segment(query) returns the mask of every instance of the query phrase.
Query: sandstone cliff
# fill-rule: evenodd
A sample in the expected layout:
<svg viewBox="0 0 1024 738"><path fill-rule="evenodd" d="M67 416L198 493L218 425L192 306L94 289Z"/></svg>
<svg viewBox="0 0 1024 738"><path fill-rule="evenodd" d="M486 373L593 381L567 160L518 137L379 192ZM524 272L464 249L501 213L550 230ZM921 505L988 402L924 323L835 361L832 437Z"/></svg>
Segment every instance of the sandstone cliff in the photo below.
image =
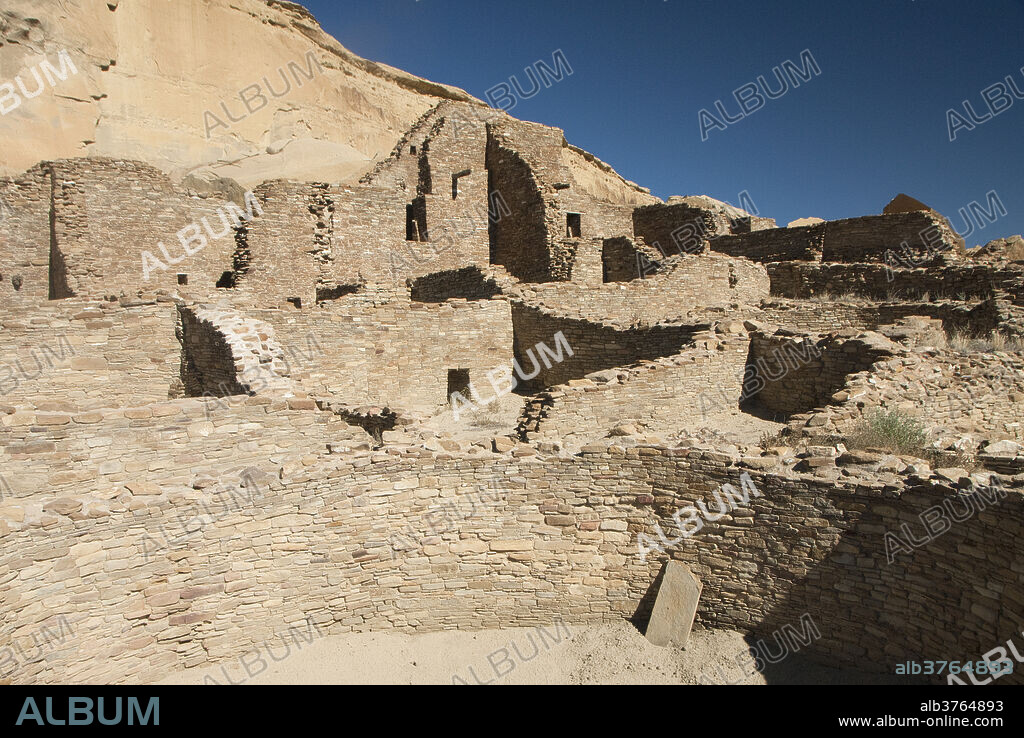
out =
<svg viewBox="0 0 1024 738"><path fill-rule="evenodd" d="M390 152L403 133L438 100L449 99L484 105L461 89L429 81L356 56L323 31L312 14L298 4L279 0L58 0L41 4L35 0L4 0L0 9L0 84L10 83L16 92L0 101L2 109L18 106L0 117L0 175L16 175L41 160L86 156L104 156L145 161L180 179L192 173L209 182L227 176L247 188L273 178L330 181L354 181ZM630 201L638 191L596 160L568 153L576 160L582 185L611 200ZM44 60L58 68L61 51L75 68L49 84L39 69ZM45 89L36 97L37 80Z"/></svg>

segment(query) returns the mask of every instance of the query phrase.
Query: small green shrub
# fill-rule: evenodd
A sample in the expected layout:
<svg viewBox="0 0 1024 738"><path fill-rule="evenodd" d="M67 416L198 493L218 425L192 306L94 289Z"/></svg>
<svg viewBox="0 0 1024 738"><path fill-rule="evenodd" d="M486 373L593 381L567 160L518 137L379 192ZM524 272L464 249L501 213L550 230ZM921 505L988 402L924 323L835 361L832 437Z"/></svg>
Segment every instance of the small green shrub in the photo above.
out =
<svg viewBox="0 0 1024 738"><path fill-rule="evenodd" d="M924 453L928 435L922 423L916 419L898 410L887 411L879 409L861 422L848 440L848 445L857 448L879 448L895 453L921 456Z"/></svg>

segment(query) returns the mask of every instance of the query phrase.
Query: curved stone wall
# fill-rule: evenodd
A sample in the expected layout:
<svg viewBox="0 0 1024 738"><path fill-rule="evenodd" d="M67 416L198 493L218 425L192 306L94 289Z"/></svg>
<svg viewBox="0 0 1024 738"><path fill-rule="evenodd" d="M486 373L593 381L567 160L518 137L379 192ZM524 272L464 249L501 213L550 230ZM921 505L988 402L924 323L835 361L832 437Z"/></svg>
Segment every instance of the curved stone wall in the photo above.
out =
<svg viewBox="0 0 1024 738"><path fill-rule="evenodd" d="M931 433L940 437L1024 440L1024 428L1021 423L1024 412L1024 358L1018 353L965 354L953 350L932 350L925 353L907 353L875 364L869 370L851 374L841 392L834 396L840 400L793 416L788 420L795 431L844 435L852 432L878 408L896 409L918 418Z"/></svg>
<svg viewBox="0 0 1024 738"><path fill-rule="evenodd" d="M0 533L0 675L14 682L152 680L183 667L236 658L296 624L312 623L323 633L388 629L486 628L646 617L665 554L638 555L637 533L653 536L656 521L673 538L672 513L711 495L724 482L740 487L741 468L729 457L707 450L595 446L572 458L430 456L421 450L333 457L320 465L296 468L283 479L257 478L225 497L153 494L99 519L56 509L48 526ZM671 557L687 562L705 583L698 618L705 625L767 634L809 613L821 634L805 651L827 663L888 671L905 659L976 659L1018 633L1021 626L1024 496L1013 489L925 544L900 552L888 563L886 534L907 523L921 540L919 513L948 499L965 511L970 503L947 487L911 478L898 485L749 472L758 495L669 549Z"/></svg>
<svg viewBox="0 0 1024 738"><path fill-rule="evenodd" d="M289 370L284 351L275 339L273 327L263 321L255 320L233 310L200 306L181 306L178 311L180 320L179 337L182 346L181 375L187 396L211 395L216 396L250 394L273 390L287 391L292 389L292 383L288 378Z"/></svg>

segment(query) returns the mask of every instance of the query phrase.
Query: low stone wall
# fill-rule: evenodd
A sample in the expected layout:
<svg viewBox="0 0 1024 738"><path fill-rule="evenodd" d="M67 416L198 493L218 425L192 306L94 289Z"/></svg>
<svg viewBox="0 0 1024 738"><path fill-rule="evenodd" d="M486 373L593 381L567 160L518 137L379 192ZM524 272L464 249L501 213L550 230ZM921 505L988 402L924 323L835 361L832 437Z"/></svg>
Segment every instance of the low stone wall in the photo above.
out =
<svg viewBox="0 0 1024 738"><path fill-rule="evenodd" d="M820 338L754 332L751 336L748 373L744 387L744 398L751 407L785 416L791 413L805 412L831 402L833 395L845 386L849 376L868 369L877 361L903 352L898 346L879 334L866 334L853 338L832 335Z"/></svg>
<svg viewBox="0 0 1024 738"><path fill-rule="evenodd" d="M1024 440L1024 359L1020 354L962 354L952 351L942 351L932 354L911 353L877 363L870 371L852 374L835 403L828 407L794 416L789 422L794 429L822 433L849 434L866 417L877 409L898 410L915 417L931 432L932 440L944 436L954 440L968 436L974 438Z"/></svg>
<svg viewBox="0 0 1024 738"><path fill-rule="evenodd" d="M518 429L524 439L557 443L567 449L576 449L593 439L605 436L613 426L638 421L669 430L688 422L710 402L702 396L731 397L738 409L750 342L746 335L720 336L708 332L694 335L695 347L685 349L675 356L595 373L565 385L556 386L529 399Z"/></svg>
<svg viewBox="0 0 1024 738"><path fill-rule="evenodd" d="M744 259L734 259L715 254L674 256L661 261L656 272L625 282L614 282L587 288L571 283L517 285L506 291L518 301L597 322L614 323L621 326L672 322L706 323L717 310L717 320L734 320L736 316L735 303L754 305L769 295L769 280L763 267Z"/></svg>
<svg viewBox="0 0 1024 738"><path fill-rule="evenodd" d="M292 391L292 383L287 377L290 371L284 351L275 339L273 329L269 324L249 318L233 310L200 306L180 306L178 335L182 345L181 373L185 392L188 396L211 395L215 396L249 394L277 390Z"/></svg>
<svg viewBox="0 0 1024 738"><path fill-rule="evenodd" d="M505 299L481 300L449 299L442 303L414 302L406 293L366 291L308 310L249 310L244 314L272 325L278 342L287 349L285 359L290 379L305 393L355 406L367 404L433 410L448 403L448 371L467 369L475 385L487 387L486 372L511 365L513 354L513 331L509 302Z"/></svg>
<svg viewBox="0 0 1024 738"><path fill-rule="evenodd" d="M569 272L569 281L592 288L600 287L604 282L604 266L603 249L606 241L602 238L591 238L587 239L579 239L563 240L562 245L563 250L567 248L566 244L572 243L572 254Z"/></svg>
<svg viewBox="0 0 1024 738"><path fill-rule="evenodd" d="M35 407L64 412L138 404L163 400L180 392L179 370L181 347L175 336L176 310L174 302L129 301L124 304L101 301L65 300L48 302L44 300L31 304L30 311L11 311L0 319L0 406Z"/></svg>
<svg viewBox="0 0 1024 738"><path fill-rule="evenodd" d="M309 464L328 452L328 445L369 440L367 435L332 413L315 412L315 403L307 398L237 397L174 400L150 405L69 413L25 410L0 414L0 474L4 479L0 496L0 516L17 528L24 522L25 511L4 507L13 503L17 509L22 498L40 502L46 495L77 496L86 501L85 516L95 506L97 515L124 491L124 485L165 485L180 490L191 486L197 475L231 473L252 465L271 465L275 470L290 460L305 459Z"/></svg>
<svg viewBox="0 0 1024 738"><path fill-rule="evenodd" d="M1007 316L997 301L992 300L972 305L959 302L893 302L877 304L842 302L821 299L812 301L794 300L773 300L763 302L760 307L760 318L798 332L828 333L851 329L860 331L877 329L882 326L895 323L909 316L921 316L939 319L948 335L961 334L972 336L985 336L1000 328Z"/></svg>
<svg viewBox="0 0 1024 738"><path fill-rule="evenodd" d="M945 253L958 258L965 254L964 244L944 217L928 211L909 212L838 220L803 227L768 229L744 234L718 237L711 240L711 249L733 256L749 258L763 263L793 260L835 262L885 262L891 259L932 261L936 253Z"/></svg>
<svg viewBox="0 0 1024 738"><path fill-rule="evenodd" d="M1017 304L1024 303L1024 268L969 264L910 269L878 264L861 264L779 262L766 265L771 281L771 294L778 297L804 299L816 296L854 294L882 301L902 300L925 301L932 299L967 300L988 300L998 293L1005 295Z"/></svg>
<svg viewBox="0 0 1024 738"><path fill-rule="evenodd" d="M665 554L639 555L637 534L677 536L671 514L706 499L723 483L740 487L742 469L728 456L703 449L624 448L600 445L571 458L479 458L378 453L345 458L268 482L255 482L228 502L153 495L101 516L81 515L59 505L46 526L2 532L0 559L0 645L5 678L16 683L152 681L182 667L241 660L254 675L267 647L280 656L289 628L307 638L353 631L466 629L609 621L648 616ZM707 627L734 628L764 637L809 615L816 635L800 652L835 666L851 666L892 673L897 662L936 657L974 661L1020 631L1023 496L1017 489L930 542L887 562L886 535L947 498L962 508L971 503L948 487L906 480L897 488L854 478L831 481L750 471L749 500L668 549L672 558L685 562L704 583L697 621ZM63 617L68 627L59 640L33 648L33 636ZM187 540L169 540L154 550L155 533L181 524L189 524ZM1022 683L1017 671L1000 683Z"/></svg>
<svg viewBox="0 0 1024 738"><path fill-rule="evenodd" d="M680 252L690 253L702 245L705 240L734 233L732 220L724 213L697 207L684 203L667 203L650 205L638 208L633 213L634 235L664 253L673 254Z"/></svg>
<svg viewBox="0 0 1024 738"><path fill-rule="evenodd" d="M804 261L821 261L825 234L824 224L808 226L770 229L742 234L720 236L710 240L710 247L713 251L734 257L745 258L762 263L797 260Z"/></svg>
<svg viewBox="0 0 1024 738"><path fill-rule="evenodd" d="M611 282L628 282L642 278L641 267L660 257L660 253L644 247L643 243L628 237L618 237L602 241L602 281L606 283Z"/></svg>
<svg viewBox="0 0 1024 738"><path fill-rule="evenodd" d="M692 325L658 325L647 328L624 329L619 327L561 315L546 309L513 302L512 312L515 340L515 357L523 387L541 389L579 379L592 372L631 364L642 359L651 359L673 355L692 342L695 329ZM546 358L538 348L542 344L556 357Z"/></svg>

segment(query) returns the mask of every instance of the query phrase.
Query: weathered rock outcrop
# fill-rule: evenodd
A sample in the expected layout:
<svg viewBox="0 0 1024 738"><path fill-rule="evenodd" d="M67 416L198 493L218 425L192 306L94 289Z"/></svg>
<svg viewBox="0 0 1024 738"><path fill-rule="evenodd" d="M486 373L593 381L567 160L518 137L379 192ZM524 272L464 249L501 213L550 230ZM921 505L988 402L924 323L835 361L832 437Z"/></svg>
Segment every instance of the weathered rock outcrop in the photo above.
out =
<svg viewBox="0 0 1024 738"><path fill-rule="evenodd" d="M996 239L977 249L969 252L974 259L985 261L996 261L1004 259L1009 261L1024 262L1024 239L1019 234L1005 238Z"/></svg>
<svg viewBox="0 0 1024 738"><path fill-rule="evenodd" d="M428 81L389 66L359 58L322 30L311 13L296 3L271 0L134 0L130 3L101 0L67 0L60 3L8 0L0 14L0 107L0 139L18 141L0 155L0 175L17 175L41 161L94 155L143 161L179 179L194 173L202 181L233 180L246 189L272 179L339 182L354 181L387 156L401 136L439 100L449 99L485 105L459 88ZM610 201L631 202L639 190L586 152L566 150L580 187ZM44 61L64 73L47 75Z"/></svg>

